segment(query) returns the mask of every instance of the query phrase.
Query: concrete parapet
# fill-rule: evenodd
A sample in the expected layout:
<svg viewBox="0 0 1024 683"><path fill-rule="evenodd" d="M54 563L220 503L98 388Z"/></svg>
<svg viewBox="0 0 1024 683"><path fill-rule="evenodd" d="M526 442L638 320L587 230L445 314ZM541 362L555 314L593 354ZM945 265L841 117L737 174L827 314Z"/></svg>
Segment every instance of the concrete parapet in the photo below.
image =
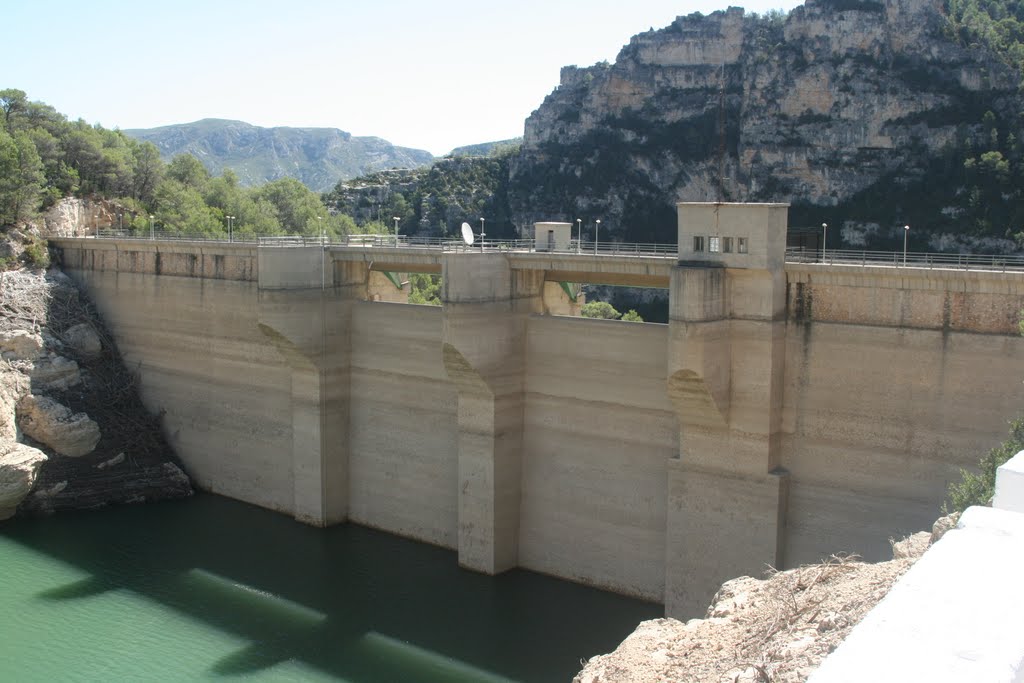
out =
<svg viewBox="0 0 1024 683"><path fill-rule="evenodd" d="M995 492L992 504L996 508L1019 513L1024 513L1024 451L1021 451L997 469Z"/></svg>
<svg viewBox="0 0 1024 683"><path fill-rule="evenodd" d="M60 248L62 265L70 270L113 271L117 272L194 277L223 280L256 281L258 272L257 248L250 244L232 244L182 241L169 244L162 242L139 240L49 238L50 245Z"/></svg>
<svg viewBox="0 0 1024 683"><path fill-rule="evenodd" d="M809 678L810 683L851 683L865 681L902 681L1016 683L1024 679L1024 641L1020 636L1020 616L1024 611L1024 593L1013 588L1019 583L1019 570L1024 561L1024 514L995 508L971 507L964 512L956 528L946 533L902 578Z"/></svg>
<svg viewBox="0 0 1024 683"><path fill-rule="evenodd" d="M967 271L948 269L860 267L813 264L786 264L788 316L797 323L827 322L996 334L1016 334L1020 311L1024 306L1024 272Z"/></svg>

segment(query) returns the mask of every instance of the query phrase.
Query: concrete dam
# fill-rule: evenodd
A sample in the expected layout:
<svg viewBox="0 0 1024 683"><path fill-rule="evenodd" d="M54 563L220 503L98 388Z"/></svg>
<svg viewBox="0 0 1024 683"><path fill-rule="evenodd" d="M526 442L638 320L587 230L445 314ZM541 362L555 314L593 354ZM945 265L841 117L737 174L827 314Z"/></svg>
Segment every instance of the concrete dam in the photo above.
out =
<svg viewBox="0 0 1024 683"><path fill-rule="evenodd" d="M669 617L699 616L723 580L817 560L836 551L854 551L871 560L888 555L887 538L929 526L937 515L948 483L1000 441L1024 403L1024 341L1016 331L1024 299L1024 273L785 263L786 205L679 204L679 252L671 257L580 254L567 251L475 252L328 245L308 247L105 239L55 239L66 272L82 284L106 320L129 367L138 368L142 397L152 411L162 411L168 437L199 487L323 526L350 521L456 550L460 565L489 574L520 567L663 603ZM579 318L559 282L664 287L671 293L667 326ZM388 275L399 271L443 274L442 307L410 305Z"/></svg>

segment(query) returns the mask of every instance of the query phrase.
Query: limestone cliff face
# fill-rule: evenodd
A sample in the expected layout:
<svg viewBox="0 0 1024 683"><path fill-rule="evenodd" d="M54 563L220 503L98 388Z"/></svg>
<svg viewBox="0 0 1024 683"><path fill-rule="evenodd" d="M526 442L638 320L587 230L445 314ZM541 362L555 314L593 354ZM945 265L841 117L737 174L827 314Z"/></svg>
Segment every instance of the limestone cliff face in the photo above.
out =
<svg viewBox="0 0 1024 683"><path fill-rule="evenodd" d="M784 18L748 16L740 9L678 18L670 27L634 36L612 65L562 69L560 85L527 120L522 154L512 163L510 193L514 223L523 226L540 219L602 218L602 230L640 240L674 241L674 202L718 200L721 175L723 199L734 201L785 201L815 207L835 207L884 180L920 178L940 152L955 140L983 136L982 117L988 109L1016 120L1019 76L983 49L965 49L947 37L945 17L937 0L810 0Z"/></svg>

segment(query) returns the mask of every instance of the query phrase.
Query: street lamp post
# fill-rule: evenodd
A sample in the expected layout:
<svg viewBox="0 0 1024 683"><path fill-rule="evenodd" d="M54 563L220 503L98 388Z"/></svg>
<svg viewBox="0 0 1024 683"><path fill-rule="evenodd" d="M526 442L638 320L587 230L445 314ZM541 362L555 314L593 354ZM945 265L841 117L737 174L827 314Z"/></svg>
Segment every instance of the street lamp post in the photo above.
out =
<svg viewBox="0 0 1024 683"><path fill-rule="evenodd" d="M399 225L400 217L396 216L392 218L394 222L395 230L395 245L397 249L399 240Z"/></svg>
<svg viewBox="0 0 1024 683"><path fill-rule="evenodd" d="M480 241L480 246L481 254L484 250L484 238L486 234L484 230L485 224L485 218L481 216L480 220L481 224Z"/></svg>
<svg viewBox="0 0 1024 683"><path fill-rule="evenodd" d="M595 223L595 239L594 254L596 255L598 251L598 247L599 231L601 220L597 219Z"/></svg>
<svg viewBox="0 0 1024 683"><path fill-rule="evenodd" d="M233 241L233 229L232 222L235 217L227 214L226 218L228 223L229 233L229 243Z"/></svg>
<svg viewBox="0 0 1024 683"><path fill-rule="evenodd" d="M123 212L119 212L121 213L118 213L119 223L119 232L123 231Z"/></svg>
<svg viewBox="0 0 1024 683"><path fill-rule="evenodd" d="M825 263L825 255L827 244L827 230L828 224L823 222L822 225L823 230L822 251L822 262Z"/></svg>
<svg viewBox="0 0 1024 683"><path fill-rule="evenodd" d="M154 221L155 217L154 215L150 215L149 217L150 221L151 240L155 240L155 234Z"/></svg>
<svg viewBox="0 0 1024 683"><path fill-rule="evenodd" d="M321 243L321 247L323 247L325 243L325 234L323 229L322 218L321 216L317 216L318 224L318 228L319 238Z"/></svg>
<svg viewBox="0 0 1024 683"><path fill-rule="evenodd" d="M904 225L904 236L903 259L903 267L906 267L907 257L907 240L910 228L910 225Z"/></svg>
<svg viewBox="0 0 1024 683"><path fill-rule="evenodd" d="M582 219L577 218L576 221L578 225L578 236L576 252L578 255L580 252L582 237Z"/></svg>

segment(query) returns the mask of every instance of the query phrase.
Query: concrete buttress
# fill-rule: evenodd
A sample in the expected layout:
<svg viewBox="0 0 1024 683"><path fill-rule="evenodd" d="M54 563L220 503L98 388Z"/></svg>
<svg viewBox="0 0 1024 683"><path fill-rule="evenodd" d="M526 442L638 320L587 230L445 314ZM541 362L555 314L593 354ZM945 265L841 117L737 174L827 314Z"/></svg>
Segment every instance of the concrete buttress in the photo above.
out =
<svg viewBox="0 0 1024 683"><path fill-rule="evenodd" d="M325 251L318 247L286 247L259 250L259 327L284 358L290 371L293 492L294 515L297 520L317 526L325 526L346 521L348 506L348 482L351 327L352 305L365 297L368 277L361 263L340 264L337 274Z"/></svg>
<svg viewBox="0 0 1024 683"><path fill-rule="evenodd" d="M458 394L458 555L461 566L493 575L517 566L521 491L526 333L527 316L542 311L543 274L530 271L513 271L505 254L446 254L443 265L443 358L446 371Z"/></svg>
<svg viewBox="0 0 1024 683"><path fill-rule="evenodd" d="M679 455L668 463L665 600L666 615L682 618L701 616L721 583L738 575L760 576L767 566L782 566L788 474L779 467L782 393L785 355L785 279L783 265L786 229L785 205L680 204L679 219L680 264L672 270L671 282L667 389L679 418Z"/></svg>

